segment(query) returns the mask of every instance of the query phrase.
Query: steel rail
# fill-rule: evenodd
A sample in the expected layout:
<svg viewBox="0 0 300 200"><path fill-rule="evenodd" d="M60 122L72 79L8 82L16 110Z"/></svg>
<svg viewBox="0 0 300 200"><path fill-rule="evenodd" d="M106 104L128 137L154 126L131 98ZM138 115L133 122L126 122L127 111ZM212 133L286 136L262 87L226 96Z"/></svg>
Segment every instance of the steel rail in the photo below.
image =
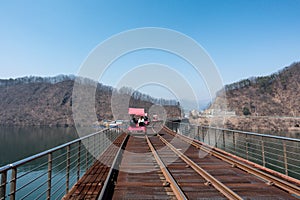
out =
<svg viewBox="0 0 300 200"><path fill-rule="evenodd" d="M270 185L274 185L286 191L299 197L300 197L300 187L296 186L296 185L267 173L260 170L235 159L232 157L226 155L215 150L215 148L209 146L201 142L187 137L182 135L173 133L173 131L165 127L165 130L170 134L177 137L201 150L202 150L230 164L258 177L266 181L266 183Z"/></svg>
<svg viewBox="0 0 300 200"><path fill-rule="evenodd" d="M125 146L128 140L129 136L127 133L123 140L118 150L111 166L106 179L104 183L98 198L98 200L107 199L109 194L110 186L112 183L115 177L114 176L119 167L120 161L122 158L122 150Z"/></svg>
<svg viewBox="0 0 300 200"><path fill-rule="evenodd" d="M214 177L202 168L189 158L181 152L178 150L166 140L161 136L158 134L157 133L157 137L167 146L177 155L192 168L201 176L206 180L208 184L210 184L214 187L221 193L226 197L229 199L242 200L244 199Z"/></svg>
<svg viewBox="0 0 300 200"><path fill-rule="evenodd" d="M146 140L151 151L162 172L167 181L170 183L170 186L177 199L183 199L187 200L188 199L180 187L175 180L166 167L163 162L160 158L155 149L152 143L149 139L147 135L145 135Z"/></svg>

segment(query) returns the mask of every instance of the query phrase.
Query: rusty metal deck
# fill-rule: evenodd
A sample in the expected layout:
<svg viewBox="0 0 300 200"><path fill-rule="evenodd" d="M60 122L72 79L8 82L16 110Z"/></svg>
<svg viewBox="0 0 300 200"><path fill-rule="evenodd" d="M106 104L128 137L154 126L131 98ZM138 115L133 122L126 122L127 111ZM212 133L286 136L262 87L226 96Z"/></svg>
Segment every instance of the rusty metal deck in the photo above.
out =
<svg viewBox="0 0 300 200"><path fill-rule="evenodd" d="M215 157L210 154L198 149L193 146L189 145L189 146L181 140L168 134L163 134L163 137L175 147L179 149L184 149L184 154L194 161L195 163L206 171L221 182L232 190L244 199L297 199L288 193L276 187L267 184L267 182L260 179L253 175L246 172L227 163L220 159ZM190 196L190 199L199 199L203 195L208 194L200 189L199 190L198 196ZM182 187L185 187L185 183L181 183ZM208 195L207 198L212 198L212 196ZM189 185L189 183L186 184Z"/></svg>
<svg viewBox="0 0 300 200"><path fill-rule="evenodd" d="M113 145L109 146L109 147L98 159L84 175L72 188L63 198L64 199L97 199L101 191L105 181L107 177L112 163L120 146L126 135L127 134L121 134L113 143ZM110 166L106 165L110 163Z"/></svg>
<svg viewBox="0 0 300 200"><path fill-rule="evenodd" d="M100 162L96 162L93 166L80 180L65 197L65 199L97 199L101 191L109 188L110 194L109 199L178 199L176 192L172 186L170 181L166 175L150 147L154 148L156 153L168 172L176 182L178 188L183 192L186 199L281 199L298 199L295 195L291 195L286 191L259 177L237 167L233 164L220 159L213 154L198 148L197 148L174 134L170 134L166 129L162 129L159 135L148 134L134 134L130 135L122 155L122 159L118 168L118 175L113 179L107 180L113 183L108 188L104 188L103 183L108 175L109 167L104 165ZM117 148L109 150L99 159L108 159L112 162L113 158L116 154ZM211 179L196 171L194 165L213 178ZM225 187L220 189L214 181L215 180ZM119 139L115 142L119 144L124 137ZM228 193L232 193L233 197L228 197ZM296 190L299 190L299 185L295 185ZM223 193L224 188L228 190Z"/></svg>
<svg viewBox="0 0 300 200"><path fill-rule="evenodd" d="M120 167L120 169L113 196L112 199L176 199L172 191L169 187L163 187L166 181L149 148L144 136L140 136L136 135L129 138L123 157Z"/></svg>

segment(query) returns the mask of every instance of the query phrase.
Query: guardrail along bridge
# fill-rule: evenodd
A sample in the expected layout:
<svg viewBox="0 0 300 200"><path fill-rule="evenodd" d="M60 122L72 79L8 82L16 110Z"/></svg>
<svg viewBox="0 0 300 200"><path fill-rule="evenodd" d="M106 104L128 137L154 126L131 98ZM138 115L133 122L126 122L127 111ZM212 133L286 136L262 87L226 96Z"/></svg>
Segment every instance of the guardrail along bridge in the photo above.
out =
<svg viewBox="0 0 300 200"><path fill-rule="evenodd" d="M300 162L299 158L300 148L300 140L254 133L168 122L164 125L158 122L149 125L146 133L121 131L120 129L106 129L68 143L15 163L0 168L1 177L0 194L0 200L9 199L273 199L300 199Z"/></svg>

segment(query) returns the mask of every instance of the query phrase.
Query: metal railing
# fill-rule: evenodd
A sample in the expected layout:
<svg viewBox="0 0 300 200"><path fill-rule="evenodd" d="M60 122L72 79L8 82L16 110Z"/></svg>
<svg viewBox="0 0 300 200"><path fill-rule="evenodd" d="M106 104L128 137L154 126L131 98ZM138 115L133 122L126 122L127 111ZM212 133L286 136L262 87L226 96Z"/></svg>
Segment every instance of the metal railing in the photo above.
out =
<svg viewBox="0 0 300 200"><path fill-rule="evenodd" d="M114 140L120 135L120 129L105 129L83 137L59 146L8 165L0 168L0 200L11 199L11 200L18 199L61 199L93 164L97 157L103 153Z"/></svg>
<svg viewBox="0 0 300 200"><path fill-rule="evenodd" d="M178 133L200 141L212 146L222 149L228 152L246 159L281 173L300 180L300 139L277 136L243 131L225 129L212 127L195 125L184 123L167 122L165 126Z"/></svg>

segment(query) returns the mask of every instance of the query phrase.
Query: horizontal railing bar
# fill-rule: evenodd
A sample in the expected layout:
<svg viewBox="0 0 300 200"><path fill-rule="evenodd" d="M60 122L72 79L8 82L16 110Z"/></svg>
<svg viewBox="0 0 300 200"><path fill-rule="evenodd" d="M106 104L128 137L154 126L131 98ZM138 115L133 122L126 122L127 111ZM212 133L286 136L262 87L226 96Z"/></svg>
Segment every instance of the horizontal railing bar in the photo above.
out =
<svg viewBox="0 0 300 200"><path fill-rule="evenodd" d="M64 179L65 177L66 179L66 175L62 175L59 179L54 182L56 183L52 183L52 188L55 188L53 187L59 184L57 183L61 183L59 182ZM63 184L65 184L64 181Z"/></svg>
<svg viewBox="0 0 300 200"><path fill-rule="evenodd" d="M64 196L62 195L66 192L64 191L63 191L57 196L59 197L55 198L55 200L60 199L61 199L60 196Z"/></svg>
<svg viewBox="0 0 300 200"><path fill-rule="evenodd" d="M265 155L268 155L277 156L281 158L283 158L283 155L280 155L273 152L267 151L265 151Z"/></svg>
<svg viewBox="0 0 300 200"><path fill-rule="evenodd" d="M261 158L261 154L253 153L255 152L250 152L249 155L250 156L254 157L251 155L254 155L260 158Z"/></svg>
<svg viewBox="0 0 300 200"><path fill-rule="evenodd" d="M35 167L32 169L29 170L31 171L26 171L25 173L20 175L20 176L17 177L17 179L20 179L25 176L31 173L32 172L33 172L40 168L44 166L46 167L48 163L43 163L39 165L40 166ZM42 170L37 170L40 171Z"/></svg>
<svg viewBox="0 0 300 200"><path fill-rule="evenodd" d="M264 140L265 144L268 145L280 145L281 144L280 141L274 142L266 140Z"/></svg>
<svg viewBox="0 0 300 200"><path fill-rule="evenodd" d="M64 181L52 194L52 196L53 196L62 189L63 185L64 187L65 185ZM63 190L63 192L64 192L64 191ZM58 194L58 196L59 196L59 195Z"/></svg>
<svg viewBox="0 0 300 200"><path fill-rule="evenodd" d="M47 179L45 182L41 184L37 187L29 192L29 193L22 197L20 198L23 199L24 199L32 194L36 191L47 183Z"/></svg>
<svg viewBox="0 0 300 200"><path fill-rule="evenodd" d="M299 172L292 170L289 169L288 171L295 174L300 175L300 172Z"/></svg>
<svg viewBox="0 0 300 200"><path fill-rule="evenodd" d="M52 161L54 162L54 161L59 159L65 156L66 156L67 152L65 152L56 157L54 157Z"/></svg>
<svg viewBox="0 0 300 200"><path fill-rule="evenodd" d="M2 171L8 170L14 167L19 167L17 166L22 165L36 159L63 148L69 145L71 145L87 138L89 138L95 135L106 131L110 129L104 129L97 132L91 134L74 140L58 146L42 152L26 158L19 161L13 162L15 163L8 164L0 168L0 173L2 173Z"/></svg>
<svg viewBox="0 0 300 200"><path fill-rule="evenodd" d="M247 160L252 161L253 161L253 160L257 162L263 162L259 159L251 158Z"/></svg>
<svg viewBox="0 0 300 200"><path fill-rule="evenodd" d="M289 163L289 167L294 167L297 168L300 172L300 167L291 163ZM290 170L290 169L289 168L289 170Z"/></svg>
<svg viewBox="0 0 300 200"><path fill-rule="evenodd" d="M70 166L70 170L77 167L77 163L77 160L72 161L74 162L70 162ZM73 165L74 165L73 167L72 169L71 167ZM73 164L76 164L76 165L75 165Z"/></svg>
<svg viewBox="0 0 300 200"><path fill-rule="evenodd" d="M288 157L286 158L290 161L298 161L299 163L300 160L295 159L295 158ZM296 167L300 169L300 167L298 166Z"/></svg>
<svg viewBox="0 0 300 200"><path fill-rule="evenodd" d="M272 163L266 162L266 164L267 164L274 167L275 168L284 170L284 168L279 166Z"/></svg>
<svg viewBox="0 0 300 200"><path fill-rule="evenodd" d="M43 197L41 196L46 195L47 191L49 190L47 189L44 191L35 198L34 200L36 199L40 199L40 197Z"/></svg>
<svg viewBox="0 0 300 200"><path fill-rule="evenodd" d="M277 139L290 141L299 142L300 142L300 139L284 137L282 136L276 136L267 134L263 134L251 132L236 130L232 130L224 128L220 128L211 126L202 126L191 124L192 126L196 126L203 127L209 129L222 130L230 132L246 134L247 135L251 135L260 137L264 137ZM177 124L189 124L187 123L178 123L177 121Z"/></svg>
<svg viewBox="0 0 300 200"><path fill-rule="evenodd" d="M254 150L254 151L259 149L260 146L256 146L251 144L252 143L248 143L248 150ZM252 147L253 146L255 147Z"/></svg>
<svg viewBox="0 0 300 200"><path fill-rule="evenodd" d="M22 189L26 187L30 184L44 176L49 172L43 172L45 173L41 174L28 182L20 187L16 189L16 192L21 190Z"/></svg>
<svg viewBox="0 0 300 200"><path fill-rule="evenodd" d="M76 171L73 173L72 174L70 177L70 181L71 180L74 178L75 181L77 176ZM75 182L77 182L76 180Z"/></svg>
<svg viewBox="0 0 300 200"><path fill-rule="evenodd" d="M267 159L266 160L266 164L274 165L274 166L278 167L282 167L283 169L284 166L275 165L279 163L279 164L283 165L285 163L281 162L278 162L278 160L274 160L274 159L269 158ZM272 161L274 162L269 162Z"/></svg>
<svg viewBox="0 0 300 200"><path fill-rule="evenodd" d="M282 149L278 149L274 147L269 147L265 145L264 147L266 152L269 150L275 151L272 153L277 152L281 153L282 151Z"/></svg>
<svg viewBox="0 0 300 200"><path fill-rule="evenodd" d="M295 146L293 146L288 143L286 143L286 147L293 148L295 148ZM294 145L298 143L293 143Z"/></svg>
<svg viewBox="0 0 300 200"><path fill-rule="evenodd" d="M77 152L78 151L78 147L79 145L78 144L80 143L76 143L77 145L76 146L72 145L72 147L70 144L70 153L75 152L73 151Z"/></svg>
<svg viewBox="0 0 300 200"><path fill-rule="evenodd" d="M64 164L66 164L66 160L63 161L59 163L55 163L55 167L52 168L55 169Z"/></svg>
<svg viewBox="0 0 300 200"><path fill-rule="evenodd" d="M279 169L284 170L286 169L282 166L277 165L271 162L265 162L267 166L268 165L273 166L273 167ZM283 163L282 162L282 164L283 164Z"/></svg>
<svg viewBox="0 0 300 200"><path fill-rule="evenodd" d="M70 155L70 159L72 160L73 158L77 158L78 156L78 151Z"/></svg>
<svg viewBox="0 0 300 200"><path fill-rule="evenodd" d="M65 168L67 167L64 168L59 171L55 171L55 176L54 174L51 178L52 180L56 177L62 174L59 174L67 169Z"/></svg>
<svg viewBox="0 0 300 200"><path fill-rule="evenodd" d="M6 182L1 184L0 183L0 187L2 187L10 182Z"/></svg>

